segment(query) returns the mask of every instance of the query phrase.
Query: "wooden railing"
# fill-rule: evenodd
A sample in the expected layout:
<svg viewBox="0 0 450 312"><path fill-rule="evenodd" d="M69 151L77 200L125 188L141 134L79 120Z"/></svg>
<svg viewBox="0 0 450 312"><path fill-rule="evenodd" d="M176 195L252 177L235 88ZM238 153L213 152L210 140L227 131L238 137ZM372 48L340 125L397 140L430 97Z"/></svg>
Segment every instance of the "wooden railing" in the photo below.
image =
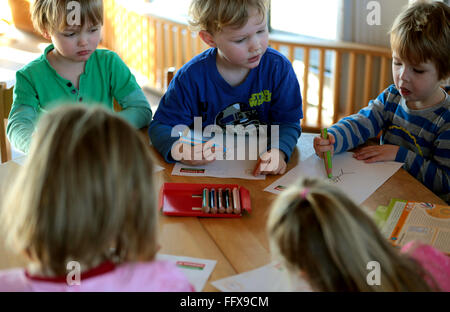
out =
<svg viewBox="0 0 450 312"><path fill-rule="evenodd" d="M168 68L173 67L178 69L189 60L207 48L198 35L190 30L186 24L173 21L143 12L138 11L142 6L145 10L145 5L129 5L123 0L104 0L104 10L105 14L102 45L117 52L128 66L136 70L148 79L149 86L163 93L166 87L166 76Z"/></svg>
<svg viewBox="0 0 450 312"><path fill-rule="evenodd" d="M302 92L304 117L301 127L308 131L315 131L336 122L341 118L357 111L368 104L369 100L375 97L391 83L390 65L392 52L386 48L351 43L317 40L292 40L293 37L271 34L269 42L272 47L284 53L293 64L299 79ZM154 90L163 93L166 88L166 76L169 68L174 67L178 69L194 56L207 48L197 34L184 23L157 16L148 11L148 5L133 3L136 1L112 0L104 0L105 13L103 45L117 52L130 67L134 69L147 80L146 85ZM312 64L312 55L318 54L318 64ZM331 57L331 62L326 63L326 56ZM301 54L303 58L297 59L296 54Z"/></svg>
<svg viewBox="0 0 450 312"><path fill-rule="evenodd" d="M374 98L392 82L390 69L391 57L390 49L351 43L318 40L294 41L287 36L280 36L272 35L270 42L273 48L279 50L283 48L288 51L286 56L295 64L295 51L301 49L303 53L303 73L298 73L302 91L304 118L302 122L306 127L311 127L316 130L335 122L344 117L356 112L361 108L367 105L370 100ZM326 68L325 63L325 57L327 53L331 54L334 66L330 70L329 76L331 76L329 83L332 89L331 109L332 113L328 121L324 122L324 103L325 75ZM316 92L317 102L317 108L310 103L310 79L315 76L319 82ZM317 75L311 75L311 69L310 58L313 51L318 51ZM308 108L316 108L315 114L308 114ZM314 120L309 120L310 116L315 116ZM345 61L346 67L342 66ZM374 77L378 77L376 82Z"/></svg>

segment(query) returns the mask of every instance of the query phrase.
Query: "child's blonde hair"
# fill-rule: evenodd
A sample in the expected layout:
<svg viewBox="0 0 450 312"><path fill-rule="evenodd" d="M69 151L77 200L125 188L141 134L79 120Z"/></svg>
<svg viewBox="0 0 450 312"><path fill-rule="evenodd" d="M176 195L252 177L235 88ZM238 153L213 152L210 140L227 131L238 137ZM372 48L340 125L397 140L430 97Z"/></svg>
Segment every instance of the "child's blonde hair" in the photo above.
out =
<svg viewBox="0 0 450 312"><path fill-rule="evenodd" d="M34 0L31 7L31 18L35 29L40 33L44 35L47 34L51 34L57 31L62 31L69 26L68 19L69 14L73 14L77 12L72 12L72 7L67 5L74 1L65 0ZM81 27L87 23L94 25L103 24L103 0L78 0L76 1L80 6L80 19L81 25L76 25Z"/></svg>
<svg viewBox="0 0 450 312"><path fill-rule="evenodd" d="M3 204L1 219L7 242L17 253L26 253L33 262L37 262L41 271L62 276L67 273L66 266L69 261L79 261L84 269L94 266L105 260L122 261L152 260L156 252L157 219L156 198L153 174L153 164L149 149L141 135L124 120L100 107L89 108L75 105L64 105L45 115L39 122L26 163L22 169Z"/></svg>
<svg viewBox="0 0 450 312"><path fill-rule="evenodd" d="M265 17L267 11L268 1L266 0L193 0L190 5L190 9L189 10L191 18L189 22L193 29L204 30L212 34L219 32L225 27L229 26L238 28L243 26L248 22L250 8L256 8L258 13L262 18Z"/></svg>
<svg viewBox="0 0 450 312"><path fill-rule="evenodd" d="M407 60L414 64L418 64L431 60L435 65L438 72L438 79L441 80L448 78L450 74L449 49L450 45L450 7L442 2L436 2L428 3L419 1L414 3L410 6L397 17L390 31L390 40L392 50L398 54L400 58Z"/></svg>
<svg viewBox="0 0 450 312"><path fill-rule="evenodd" d="M268 220L268 231L272 251L281 257L289 270L295 274L305 273L307 279L315 290L324 291L426 291L430 290L424 279L425 274L421 268L414 260L402 255L383 238L373 221L359 207L334 185L318 179L306 178L300 180L281 194L275 201ZM368 271L367 266L370 261L376 261L380 264L381 272L381 285L368 285L367 280Z"/></svg>

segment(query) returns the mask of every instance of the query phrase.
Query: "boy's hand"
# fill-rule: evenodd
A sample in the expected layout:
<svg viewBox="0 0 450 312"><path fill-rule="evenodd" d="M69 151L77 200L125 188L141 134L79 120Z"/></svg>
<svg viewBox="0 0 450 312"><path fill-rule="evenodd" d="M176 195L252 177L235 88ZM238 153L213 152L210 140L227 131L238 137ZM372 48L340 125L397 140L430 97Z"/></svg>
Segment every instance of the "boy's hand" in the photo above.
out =
<svg viewBox="0 0 450 312"><path fill-rule="evenodd" d="M207 142L202 144L201 143L194 145L194 146L188 143L183 142L179 142L175 143L172 149L172 157L176 160L188 165L196 166L201 165L207 164L213 162L216 158L215 152L218 151L214 145L213 139Z"/></svg>
<svg viewBox="0 0 450 312"><path fill-rule="evenodd" d="M278 149L274 148L268 151L261 155L254 170L253 175L257 176L261 174L284 174L286 170L287 165L285 161L285 153Z"/></svg>
<svg viewBox="0 0 450 312"><path fill-rule="evenodd" d="M313 142L314 150L315 148L315 153L321 158L323 158L325 152L330 151L332 156L334 152L334 147L335 139L334 135L330 133L328 133L328 139L323 139L322 137L318 136L315 137Z"/></svg>
<svg viewBox="0 0 450 312"><path fill-rule="evenodd" d="M394 161L396 157L397 153L400 147L396 145L387 144L382 145L376 145L363 147L354 152L353 157L359 160L364 160L364 162L369 163L377 162L382 161Z"/></svg>

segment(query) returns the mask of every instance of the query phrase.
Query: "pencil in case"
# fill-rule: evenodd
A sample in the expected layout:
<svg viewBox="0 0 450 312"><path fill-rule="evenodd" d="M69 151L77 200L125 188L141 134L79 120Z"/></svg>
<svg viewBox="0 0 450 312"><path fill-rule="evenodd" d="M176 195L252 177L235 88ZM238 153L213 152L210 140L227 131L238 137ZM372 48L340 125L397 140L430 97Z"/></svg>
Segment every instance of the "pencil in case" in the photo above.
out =
<svg viewBox="0 0 450 312"><path fill-rule="evenodd" d="M164 215L173 216L210 217L236 218L242 216L243 212L251 213L251 203L249 191L244 187L234 184L207 184L185 183L164 183L160 190L159 199L159 208ZM228 198L228 206L227 203L227 196Z"/></svg>

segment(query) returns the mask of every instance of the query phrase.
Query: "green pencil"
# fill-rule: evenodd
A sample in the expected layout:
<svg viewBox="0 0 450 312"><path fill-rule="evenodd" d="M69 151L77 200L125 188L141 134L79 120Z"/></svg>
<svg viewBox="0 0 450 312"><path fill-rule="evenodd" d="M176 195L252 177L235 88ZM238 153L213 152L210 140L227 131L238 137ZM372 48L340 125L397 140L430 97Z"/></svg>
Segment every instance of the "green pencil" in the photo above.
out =
<svg viewBox="0 0 450 312"><path fill-rule="evenodd" d="M332 179L332 169L331 152L329 151L326 152L326 157L324 157L324 160L325 168L328 178ZM328 139L327 129L325 127L322 131L322 138L324 139Z"/></svg>

